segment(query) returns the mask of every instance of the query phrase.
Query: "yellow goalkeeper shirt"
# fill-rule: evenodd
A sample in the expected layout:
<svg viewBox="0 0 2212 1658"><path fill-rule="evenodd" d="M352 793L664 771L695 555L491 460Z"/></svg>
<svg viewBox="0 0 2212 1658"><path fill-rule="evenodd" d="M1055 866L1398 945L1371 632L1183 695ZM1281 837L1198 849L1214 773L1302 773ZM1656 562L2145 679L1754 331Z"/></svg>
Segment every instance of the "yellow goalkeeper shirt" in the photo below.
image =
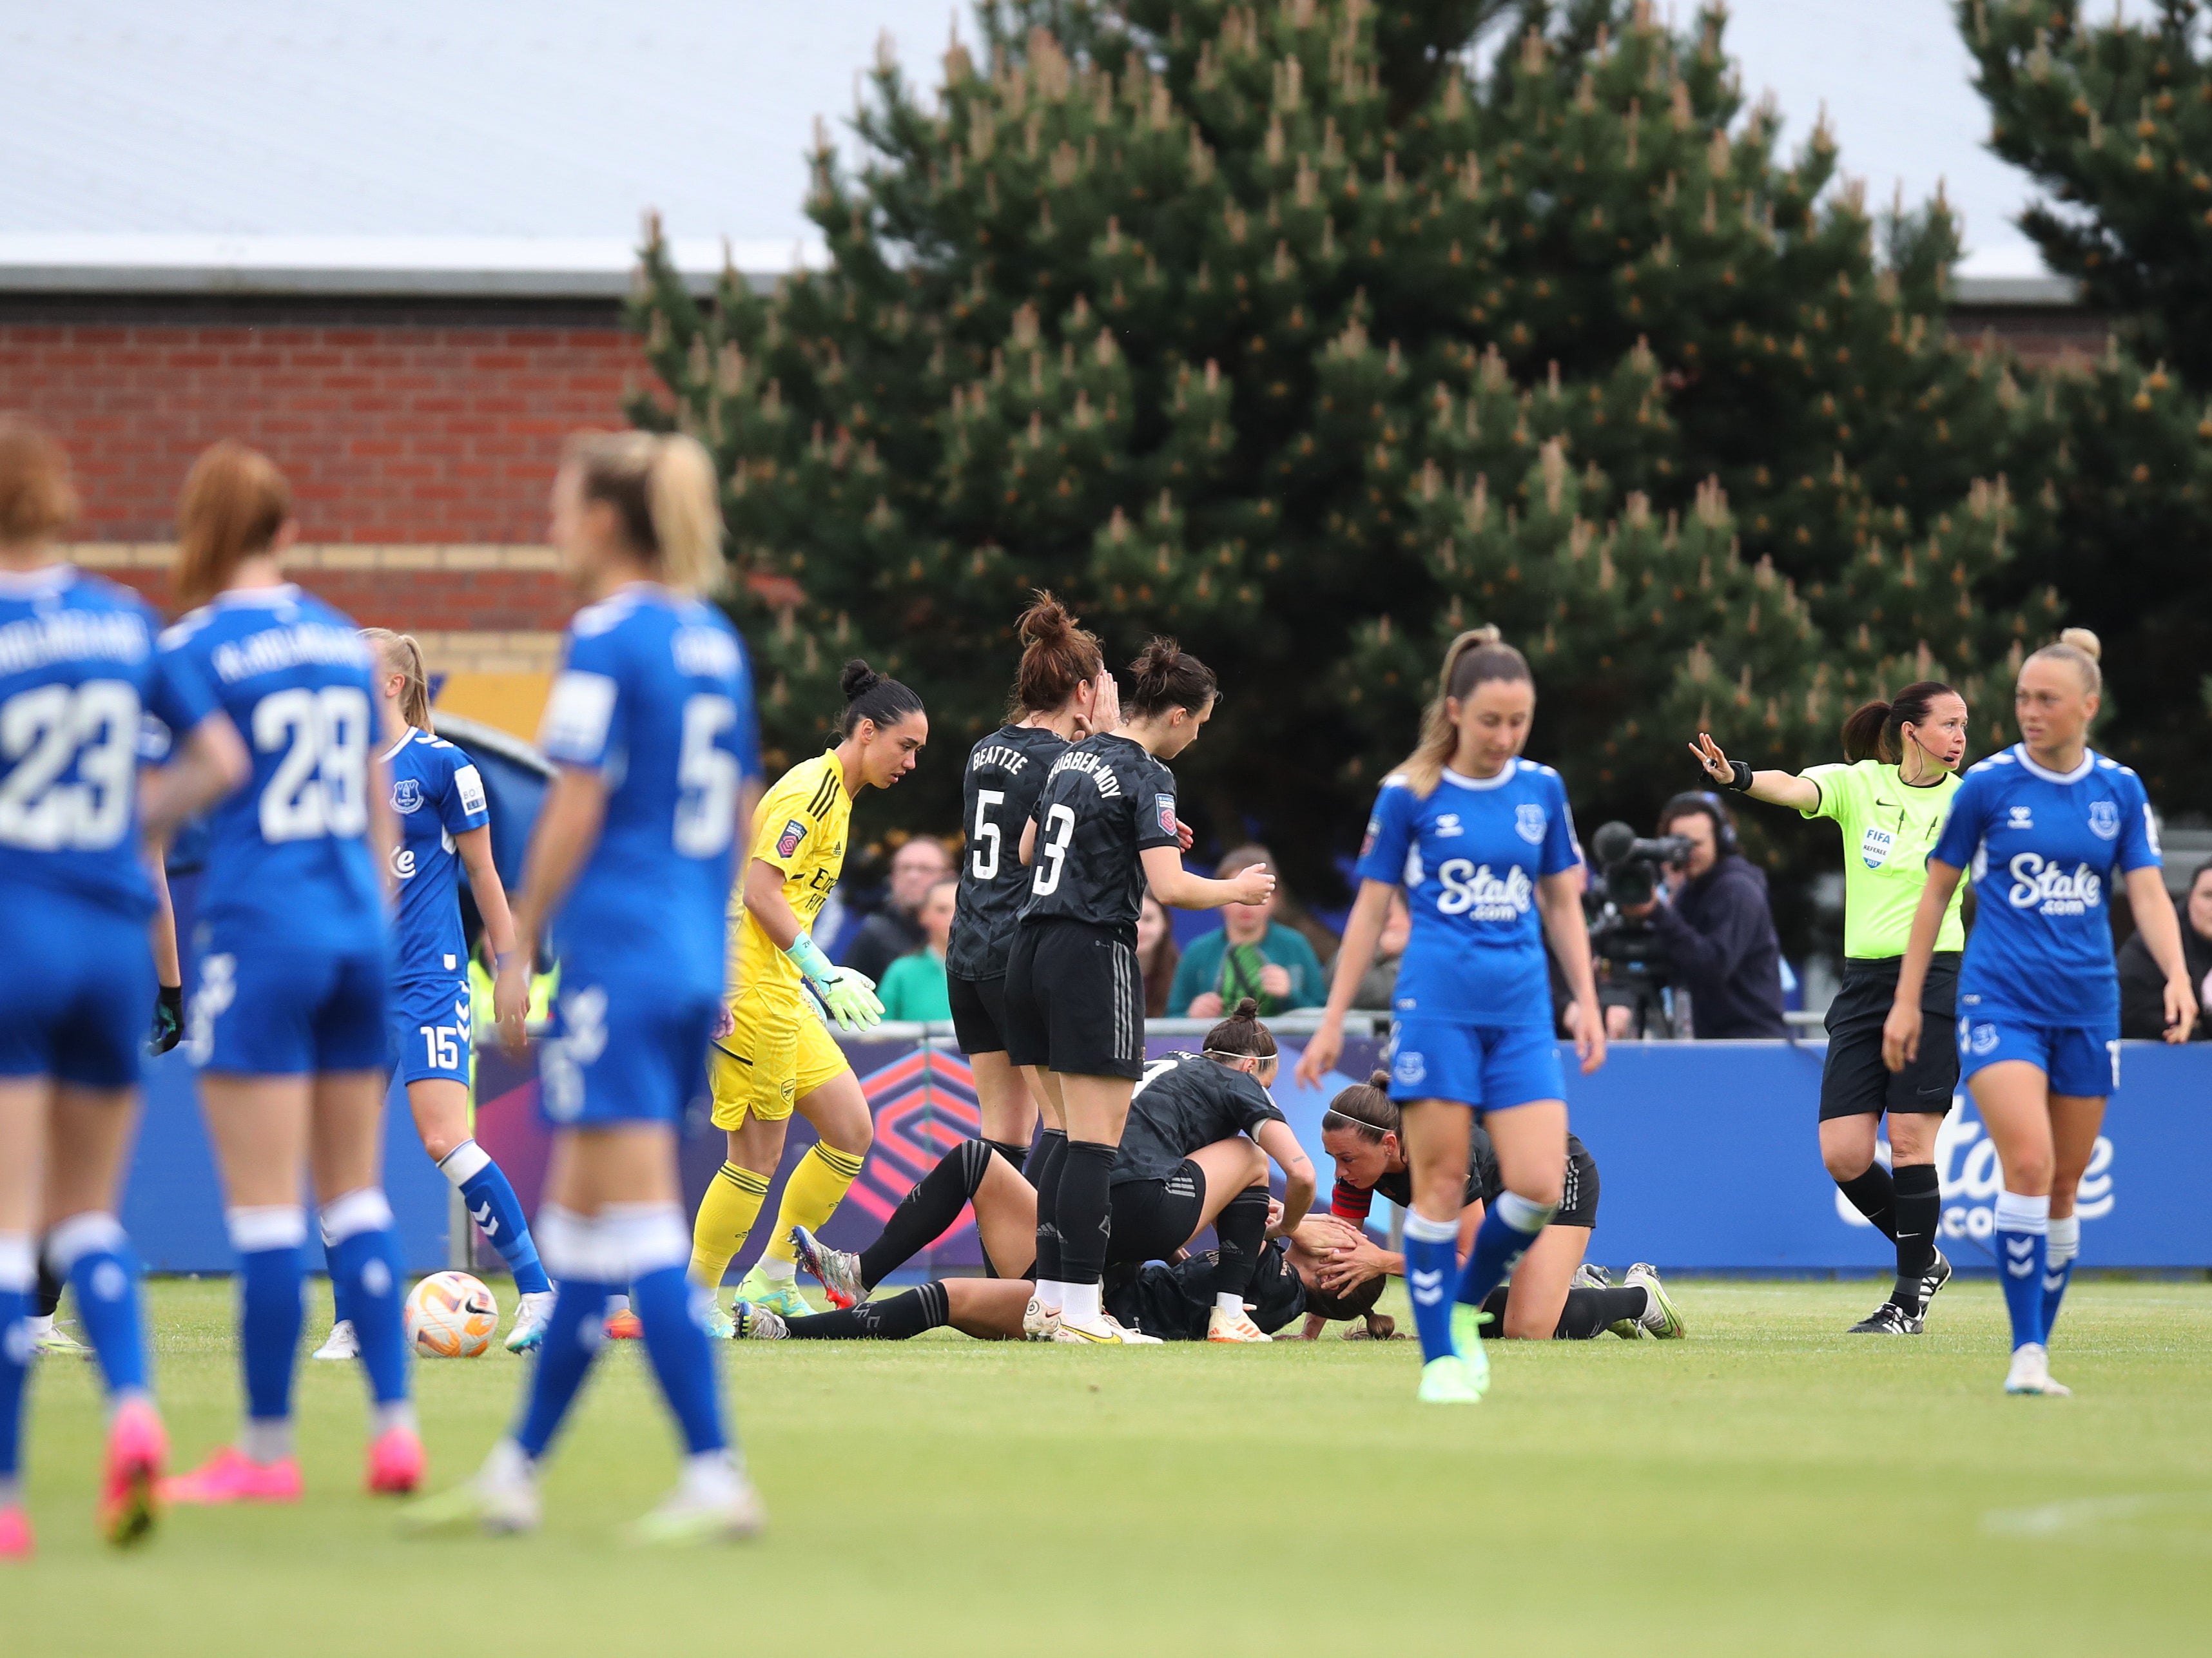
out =
<svg viewBox="0 0 2212 1658"><path fill-rule="evenodd" d="M782 893L803 927L809 931L841 875L852 805L839 762L833 750L791 768L765 795L757 809L750 858L771 864L784 873ZM732 894L731 915L734 956L731 993L781 989L796 995L803 975L744 907L742 879Z"/></svg>

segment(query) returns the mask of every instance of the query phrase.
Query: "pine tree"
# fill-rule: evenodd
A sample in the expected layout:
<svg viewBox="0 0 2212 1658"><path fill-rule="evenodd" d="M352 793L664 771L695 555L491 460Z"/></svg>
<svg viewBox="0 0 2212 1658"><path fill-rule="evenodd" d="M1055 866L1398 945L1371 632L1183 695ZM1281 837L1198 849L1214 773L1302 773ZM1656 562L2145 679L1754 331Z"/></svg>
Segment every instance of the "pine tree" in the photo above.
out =
<svg viewBox="0 0 2212 1658"><path fill-rule="evenodd" d="M1956 9L1992 115L1991 149L2028 172L2050 195L2020 220L2052 270L2079 282L2086 304L2112 319L2116 346L2098 362L2072 361L2049 374L2013 467L2014 477L2042 478L2023 530L2022 578L2056 586L2069 619L2095 628L2106 643L2107 717L2097 741L2138 769L2163 811L2212 812L2212 769L2205 767L2205 719L2212 697L2212 541L2204 511L2212 500L2212 66L2197 0L2160 0L2155 20L2086 26L2073 0L1964 0Z"/></svg>
<svg viewBox="0 0 2212 1658"><path fill-rule="evenodd" d="M1826 756L1848 701L1911 674L1939 670L1972 686L2030 630L2028 614L1978 602L2008 568L2014 506L1997 473L2033 412L2002 364L1950 343L1941 314L1955 237L1942 203L1876 218L1832 179L1836 148L1822 131L1786 167L1773 157L1778 116L1744 109L1715 12L1674 34L1642 2L1231 0L1005 0L982 8L981 60L955 42L933 108L885 54L855 127L866 156L855 172L818 142L809 211L829 242L830 267L761 297L730 278L707 307L690 301L656 240L636 311L666 398L639 399L636 418L697 431L724 465L742 613L769 668L772 732L796 746L831 709L827 682L847 649L878 652L931 701L938 744L955 749L995 720L1012 667L1010 623L1033 583L1061 590L1121 653L1154 629L1174 631L1221 672L1225 696L1185 786L1217 840L1266 832L1297 882L1311 885L1350 837L1378 769L1407 747L1443 641L1460 625L1493 620L1530 650L1544 690L1534 750L1563 764L1582 811L1644 817L1694 775L1679 744L1704 721L1749 759L1802 763ZM957 768L929 762L907 809L942 827Z"/></svg>

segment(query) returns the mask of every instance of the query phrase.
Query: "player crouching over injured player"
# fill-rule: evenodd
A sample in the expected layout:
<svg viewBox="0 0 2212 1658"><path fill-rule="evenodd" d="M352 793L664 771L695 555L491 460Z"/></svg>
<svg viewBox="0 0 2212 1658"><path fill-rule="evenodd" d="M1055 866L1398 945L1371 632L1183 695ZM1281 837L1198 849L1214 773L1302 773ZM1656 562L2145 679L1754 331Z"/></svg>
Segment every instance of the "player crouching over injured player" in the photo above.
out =
<svg viewBox="0 0 2212 1658"><path fill-rule="evenodd" d="M1113 1171L1108 1267L1116 1282L1134 1283L1148 1264L1179 1256L1196 1234L1213 1225L1222 1244L1197 1266L1176 1260L1177 1284L1206 1291L1210 1305L1202 1334L1207 1340L1252 1343L1270 1339L1246 1305L1267 1250L1264 1245L1297 1227L1316 1190L1313 1168L1265 1089L1276 1067L1275 1043L1249 999L1208 1034L1203 1054L1174 1054L1153 1064L1138 1087ZM972 1201L988 1271L1024 1283L1035 1265L1036 1193L1007 1161L979 1140L955 1149L908 1194L875 1243L856 1255L827 1248L800 1228L793 1236L799 1260L842 1310L827 1327L792 1320L793 1334L906 1336L975 1315L975 1333L998 1333L1000 1303L1015 1301L1009 1285L964 1280L936 1289L927 1307L866 1304L869 1291L943 1233ZM1269 1199L1267 1165L1271 1157L1285 1175L1285 1201ZM1123 1341L1166 1339L1140 1330L1115 1315ZM1030 1316L1030 1335L1059 1339L1051 1321ZM1024 1308L1014 1306L1017 1334Z"/></svg>
<svg viewBox="0 0 2212 1658"><path fill-rule="evenodd" d="M1510 1274L1483 1303L1483 1338L1587 1339L1607 1330L1625 1339L1679 1339L1685 1332L1684 1322L1654 1267L1641 1262L1631 1267L1621 1287L1610 1286L1601 1270L1583 1265L1584 1251L1596 1224L1600 1182L1595 1160L1578 1137L1569 1133L1562 1204ZM1313 1240L1326 1257L1317 1281L1332 1292L1344 1295L1404 1272L1403 1256L1377 1246L1363 1230L1376 1192L1405 1208L1413 1191L1398 1108L1387 1093L1388 1072L1376 1071L1368 1083L1350 1084L1336 1096L1322 1119L1322 1144L1338 1171L1328 1218L1316 1218ZM1458 1248L1463 1260L1486 1209L1504 1187L1492 1139L1479 1121L1472 1130Z"/></svg>

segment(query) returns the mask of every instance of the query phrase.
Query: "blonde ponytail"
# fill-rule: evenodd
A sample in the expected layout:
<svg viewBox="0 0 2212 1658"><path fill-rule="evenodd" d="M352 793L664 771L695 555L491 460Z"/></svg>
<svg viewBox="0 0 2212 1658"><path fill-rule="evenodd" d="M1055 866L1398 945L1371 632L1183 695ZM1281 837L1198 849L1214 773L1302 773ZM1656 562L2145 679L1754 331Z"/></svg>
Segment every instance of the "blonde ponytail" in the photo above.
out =
<svg viewBox="0 0 2212 1658"><path fill-rule="evenodd" d="M380 673L399 672L405 679L399 699L402 717L410 726L434 736L431 715L426 663L419 643L413 636L383 628L361 629L361 636L375 649Z"/></svg>
<svg viewBox="0 0 2212 1658"><path fill-rule="evenodd" d="M702 445L688 435L634 432L582 434L570 440L567 460L579 469L584 496L614 507L626 541L653 566L668 586L698 595L716 586L721 573L722 525L714 463Z"/></svg>
<svg viewBox="0 0 2212 1658"><path fill-rule="evenodd" d="M1434 791L1457 747L1458 732L1447 705L1449 701L1465 699L1479 683L1492 680L1534 681L1525 659L1518 650L1504 643L1499 629L1487 625L1462 632L1449 646L1439 677L1437 692L1425 711L1420 738L1413 753L1398 768L1418 798L1425 799Z"/></svg>
<svg viewBox="0 0 2212 1658"><path fill-rule="evenodd" d="M2094 695L2101 692L2101 643L2097 634L2085 628L2074 627L2063 629L2057 641L2036 651L2029 659L2063 660L2073 665L2081 676L2085 691Z"/></svg>

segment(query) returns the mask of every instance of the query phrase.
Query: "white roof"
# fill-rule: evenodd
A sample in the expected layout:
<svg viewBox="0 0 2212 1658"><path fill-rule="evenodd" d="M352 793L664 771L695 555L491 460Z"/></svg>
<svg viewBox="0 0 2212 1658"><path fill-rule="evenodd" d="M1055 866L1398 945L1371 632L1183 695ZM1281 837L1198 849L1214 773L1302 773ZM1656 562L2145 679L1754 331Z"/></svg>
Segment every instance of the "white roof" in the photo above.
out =
<svg viewBox="0 0 2212 1658"><path fill-rule="evenodd" d="M410 293L406 270L443 272L440 291L572 292L626 282L642 211L658 207L688 269L719 269L723 236L750 272L786 268L818 246L800 208L814 118L841 125L884 29L915 82L932 88L957 0L71 0L0 14L0 283L21 288L31 272L136 271L130 286L331 290L367 272ZM2007 222L2031 195L2027 180L1982 148L1988 122L1945 0L1737 0L1728 36L1750 98L1777 92L1794 146L1825 104L1848 173L1865 179L1875 206L1901 181L1910 201L1944 183L1966 223L1968 276L2039 276L2036 252Z"/></svg>

